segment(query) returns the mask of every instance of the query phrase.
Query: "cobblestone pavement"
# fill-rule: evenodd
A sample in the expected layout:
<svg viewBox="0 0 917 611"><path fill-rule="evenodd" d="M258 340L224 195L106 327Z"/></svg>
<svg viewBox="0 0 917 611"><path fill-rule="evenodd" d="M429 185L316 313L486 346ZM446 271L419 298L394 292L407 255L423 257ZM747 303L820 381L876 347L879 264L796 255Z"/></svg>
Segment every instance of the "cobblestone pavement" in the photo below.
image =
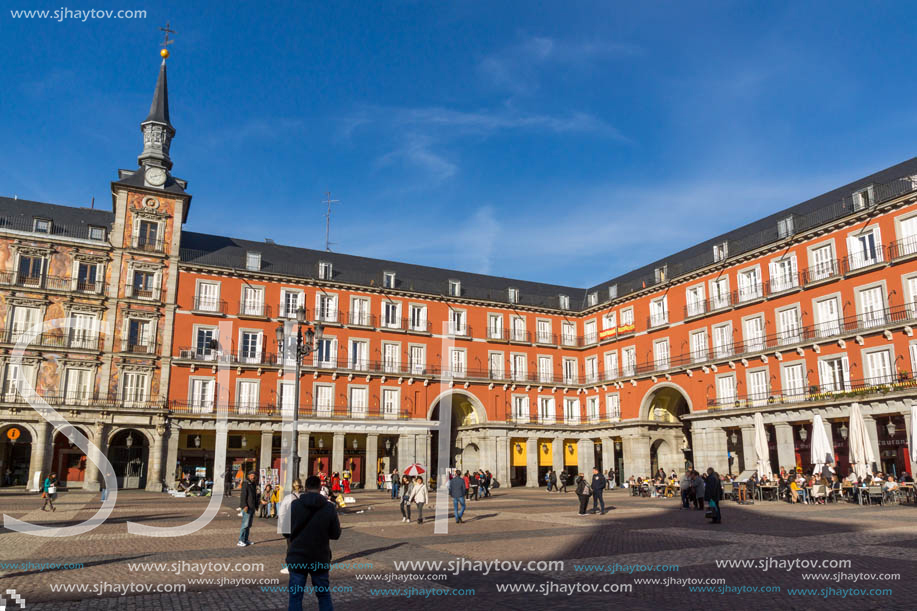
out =
<svg viewBox="0 0 917 611"><path fill-rule="evenodd" d="M432 501L424 525L402 523L397 503L381 492L361 492L341 516L344 534L333 546L335 561L350 565L331 570L332 585L347 590L333 593L336 609L521 609L577 609L614 606L637 610L676 607L683 609L914 609L917 590L912 578L917 568L917 506L861 507L849 504L812 506L765 503L742 505L725 502L722 525L710 525L699 510L682 510L675 500L636 498L621 490L606 493L607 515L577 516L575 496L528 489L497 489L492 498L469 502L463 525L449 521L448 534L434 534ZM112 516L89 534L68 538L35 537L0 528L0 594L11 589L24 598L27 610L182 609L285 609L287 577L279 573L286 546L272 519L256 519L252 532L253 547L237 548L239 521L235 508L239 497L226 498L216 518L200 532L176 538L128 535L126 521L172 527L190 522L203 511L208 499L173 497L140 491L120 492ZM80 492L62 493L55 513L39 511L39 498L20 490L0 489L0 513L38 523L68 526L89 518L99 506L98 496ZM429 566L396 569L397 561L454 563L438 570ZM82 563L82 568L63 570L33 568L44 563ZM495 560L522 564L487 569L468 564ZM562 561L561 567L526 566L531 561ZM806 562L833 563L816 569L798 565ZM306 594L306 608L316 608L314 595ZM517 588L516 592L498 591L503 585ZM462 571L450 570L464 560ZM587 586L609 591L587 592ZM671 570L650 570L668 564ZM808 588L811 595L792 591ZM632 568L611 570L615 564ZM213 566L228 562L228 569ZM122 595L125 585L134 589Z"/></svg>

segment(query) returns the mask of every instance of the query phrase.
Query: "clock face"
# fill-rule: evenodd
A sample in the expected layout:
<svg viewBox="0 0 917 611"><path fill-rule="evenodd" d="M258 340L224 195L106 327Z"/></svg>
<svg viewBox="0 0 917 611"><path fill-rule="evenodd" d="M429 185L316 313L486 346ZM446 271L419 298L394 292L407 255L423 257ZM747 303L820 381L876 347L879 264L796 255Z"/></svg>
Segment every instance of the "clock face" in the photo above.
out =
<svg viewBox="0 0 917 611"><path fill-rule="evenodd" d="M160 186L165 183L167 174L165 170L161 168L153 167L146 170L145 175L146 182L154 186Z"/></svg>

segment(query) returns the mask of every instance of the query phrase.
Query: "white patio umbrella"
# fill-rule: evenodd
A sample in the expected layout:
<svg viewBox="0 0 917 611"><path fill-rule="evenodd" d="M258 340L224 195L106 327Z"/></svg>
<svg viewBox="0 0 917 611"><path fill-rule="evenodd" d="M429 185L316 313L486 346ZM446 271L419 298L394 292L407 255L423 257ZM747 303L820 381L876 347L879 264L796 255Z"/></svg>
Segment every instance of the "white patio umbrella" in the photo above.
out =
<svg viewBox="0 0 917 611"><path fill-rule="evenodd" d="M850 408L848 444L849 444L849 461L854 472L859 478L866 478L869 473L875 458L860 408L857 403L853 403Z"/></svg>
<svg viewBox="0 0 917 611"><path fill-rule="evenodd" d="M769 460L769 450L767 438L762 415L759 413L754 414L755 434L755 448L757 463L757 472L759 479L766 475L769 479L772 475L771 466Z"/></svg>
<svg viewBox="0 0 917 611"><path fill-rule="evenodd" d="M817 476L821 475L824 469L826 464L835 464L833 449L828 438L821 415L815 415L812 426L811 457L811 462L814 466L813 470L813 474Z"/></svg>
<svg viewBox="0 0 917 611"><path fill-rule="evenodd" d="M915 435L917 435L917 404L912 404L911 415L911 428L910 426L911 438L909 441L910 453L911 462L917 462L917 443L915 443Z"/></svg>

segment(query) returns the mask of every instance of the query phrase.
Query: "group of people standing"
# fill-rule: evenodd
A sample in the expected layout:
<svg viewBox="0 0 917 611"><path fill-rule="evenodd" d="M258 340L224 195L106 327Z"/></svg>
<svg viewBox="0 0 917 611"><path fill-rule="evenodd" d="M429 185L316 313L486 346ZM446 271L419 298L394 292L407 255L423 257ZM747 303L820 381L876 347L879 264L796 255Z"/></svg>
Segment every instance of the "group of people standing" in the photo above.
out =
<svg viewBox="0 0 917 611"><path fill-rule="evenodd" d="M705 502L709 509L712 524L721 524L721 502L723 494L723 490L720 477L711 466L704 475L695 470L686 471L680 483L680 487L682 503L682 508L689 509L692 503L696 510L704 510Z"/></svg>
<svg viewBox="0 0 917 611"><path fill-rule="evenodd" d="M581 473L576 476L575 481L575 489L579 502L579 511L578 515L583 516L587 514L588 503L590 496L593 500L592 513L604 515L606 511L603 496L604 491L608 484L608 480L606 478L598 468L593 468L593 473L590 481Z"/></svg>

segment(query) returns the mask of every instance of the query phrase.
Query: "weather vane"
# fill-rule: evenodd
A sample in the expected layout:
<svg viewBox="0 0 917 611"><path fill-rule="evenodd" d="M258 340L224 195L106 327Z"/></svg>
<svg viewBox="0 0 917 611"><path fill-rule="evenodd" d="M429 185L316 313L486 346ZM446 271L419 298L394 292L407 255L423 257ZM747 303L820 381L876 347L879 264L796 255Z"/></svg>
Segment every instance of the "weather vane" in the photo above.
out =
<svg viewBox="0 0 917 611"><path fill-rule="evenodd" d="M164 38L162 44L162 48L160 52L161 56L165 59L169 57L169 52L167 46L175 41L170 39L168 35L177 33L174 30L170 29L170 22L167 22L166 26L158 28L164 33Z"/></svg>

